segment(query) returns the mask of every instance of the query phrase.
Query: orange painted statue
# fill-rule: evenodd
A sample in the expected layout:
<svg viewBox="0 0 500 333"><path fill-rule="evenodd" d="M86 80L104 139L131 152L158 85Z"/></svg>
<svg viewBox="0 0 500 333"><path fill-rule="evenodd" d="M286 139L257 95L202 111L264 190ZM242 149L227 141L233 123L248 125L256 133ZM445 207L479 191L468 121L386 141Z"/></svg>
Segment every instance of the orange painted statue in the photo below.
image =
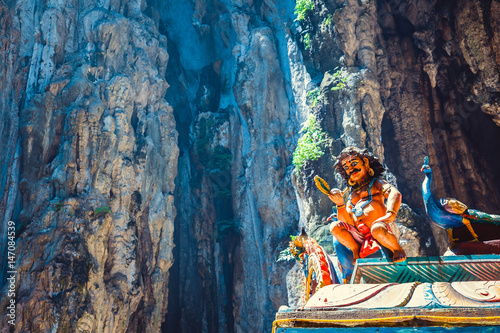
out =
<svg viewBox="0 0 500 333"><path fill-rule="evenodd" d="M369 153L366 149L362 150L354 147L348 147L341 152L334 167L348 184L348 189L342 191L336 188L329 191L328 196L337 206L337 221L332 222L330 230L338 242L352 251L353 263L359 258L365 257L379 250L381 245L393 252L393 262L402 262L407 258L395 235L393 222L401 204L401 195L397 188L379 177L386 171L384 167L373 154ZM344 200L343 194L349 190L349 197L346 203Z"/></svg>

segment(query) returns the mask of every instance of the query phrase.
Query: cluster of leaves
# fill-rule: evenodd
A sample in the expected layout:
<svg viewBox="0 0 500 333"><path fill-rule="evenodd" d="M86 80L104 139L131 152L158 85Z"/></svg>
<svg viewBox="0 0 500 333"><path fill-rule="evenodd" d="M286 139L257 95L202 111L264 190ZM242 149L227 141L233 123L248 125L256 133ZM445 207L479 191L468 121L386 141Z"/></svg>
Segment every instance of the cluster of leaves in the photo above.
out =
<svg viewBox="0 0 500 333"><path fill-rule="evenodd" d="M207 118L202 118L198 124L198 135L196 141L196 152L200 164L206 167L207 171L213 173L228 171L232 160L233 156L229 149L221 146L217 146L212 151L209 146L211 139L215 133L214 129L218 126L217 121L212 117Z"/></svg>
<svg viewBox="0 0 500 333"><path fill-rule="evenodd" d="M324 153L320 146L321 143L324 142L324 138L326 134L322 131L320 126L318 125L314 116L310 116L307 121L303 123L303 126L300 132L304 134L302 136L298 141L297 146L293 154L293 163L296 168L296 172L299 173L306 162L307 161L314 161L320 158Z"/></svg>
<svg viewBox="0 0 500 333"><path fill-rule="evenodd" d="M304 46L306 50L310 49L311 38L311 34L309 33L305 33L307 34L304 34L303 40Z"/></svg>
<svg viewBox="0 0 500 333"><path fill-rule="evenodd" d="M345 84L347 80L347 77L344 77L342 72L341 70L337 70L334 74L334 85L336 82L336 85L330 89L333 91L336 91L341 89L345 87ZM337 69L338 69L338 67L334 68Z"/></svg>
<svg viewBox="0 0 500 333"><path fill-rule="evenodd" d="M305 18L306 14L308 10L312 10L314 9L314 5L313 0L297 0L296 3L294 13L297 17L298 22L299 21L303 21Z"/></svg>
<svg viewBox="0 0 500 333"><path fill-rule="evenodd" d="M220 220L216 222L215 237L216 241L220 242L224 237L225 236L230 233L235 233L236 235L239 231L240 227L239 223L235 220L233 219L229 219L231 220Z"/></svg>
<svg viewBox="0 0 500 333"><path fill-rule="evenodd" d="M68 217L72 217L74 214L74 212L70 209L65 208L65 206L63 202L58 202L52 205L52 209L57 213L63 212L64 211L67 213Z"/></svg>
<svg viewBox="0 0 500 333"><path fill-rule="evenodd" d="M229 171L231 163L233 156L229 149L221 146L216 146L213 152L208 152L209 160L207 166L207 171L214 173L214 172L218 172Z"/></svg>
<svg viewBox="0 0 500 333"><path fill-rule="evenodd" d="M218 193L219 197L226 199L231 199L232 197L232 193L230 188L225 187L220 189L219 189Z"/></svg>
<svg viewBox="0 0 500 333"><path fill-rule="evenodd" d="M203 118L199 120L198 127L198 134L196 142L196 153L201 164L206 166L210 162L210 158L208 149L210 138L212 134L212 129L216 123L214 119L211 117L209 118Z"/></svg>
<svg viewBox="0 0 500 333"><path fill-rule="evenodd" d="M326 27L332 24L333 20L333 16L331 14L327 14L329 15L322 21L322 25L325 27Z"/></svg>
<svg viewBox="0 0 500 333"><path fill-rule="evenodd" d="M316 88L311 90L307 92L306 97L308 102L312 104L312 105L310 106L315 107L321 96L321 92L319 87Z"/></svg>
<svg viewBox="0 0 500 333"><path fill-rule="evenodd" d="M292 254L289 246L287 248L281 251L280 252L277 260L275 261L277 262L284 261L288 261L296 259ZM290 236L292 243L293 241L296 237L291 235Z"/></svg>
<svg viewBox="0 0 500 333"><path fill-rule="evenodd" d="M54 211L58 213L62 211L63 211L64 207L64 204L61 202L56 202L58 203L54 204Z"/></svg>
<svg viewBox="0 0 500 333"><path fill-rule="evenodd" d="M104 217L108 214L111 213L111 209L109 207L105 206L98 208L94 210L94 217L97 218Z"/></svg>

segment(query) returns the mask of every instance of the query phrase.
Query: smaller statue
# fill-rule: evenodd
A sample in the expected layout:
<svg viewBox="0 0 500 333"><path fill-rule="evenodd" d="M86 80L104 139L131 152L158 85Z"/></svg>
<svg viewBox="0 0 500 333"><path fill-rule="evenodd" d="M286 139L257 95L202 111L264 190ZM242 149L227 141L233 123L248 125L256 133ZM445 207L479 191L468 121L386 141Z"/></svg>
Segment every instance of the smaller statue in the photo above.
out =
<svg viewBox="0 0 500 333"><path fill-rule="evenodd" d="M486 213L473 209L469 209L466 205L455 199L451 198L441 198L438 202L433 196L431 192L432 170L429 164L429 159L426 155L424 159L424 163L421 169L425 176L422 186L422 192L425 208L432 221L448 231L449 240L452 246L456 243L452 236L452 228L460 227L464 225L469 229L474 241L478 242L478 237L471 225L470 221L478 223L488 223L500 225L500 216Z"/></svg>
<svg viewBox="0 0 500 333"><path fill-rule="evenodd" d="M346 247L352 252L352 259L353 265L357 259L366 257L380 250L382 245L393 253L393 263L405 261L407 256L399 243L393 231L396 227L394 222L401 203L401 193L392 185L380 178L385 171L384 167L373 154L355 147L348 147L341 152L334 167L348 184L348 188L343 191L336 189L324 191L336 205L338 221L331 222L331 232L339 243ZM350 254L344 250L339 253L336 248L340 263L345 262L344 256ZM317 178L318 187L323 186L328 187L327 183ZM344 202L343 194L349 191L348 201Z"/></svg>
<svg viewBox="0 0 500 333"><path fill-rule="evenodd" d="M315 292L326 285L337 283L336 277L330 260L324 249L312 238L308 236L304 229L302 229L302 233L289 242L290 252L296 260L300 262L304 275L302 285L303 292L302 294L304 305Z"/></svg>

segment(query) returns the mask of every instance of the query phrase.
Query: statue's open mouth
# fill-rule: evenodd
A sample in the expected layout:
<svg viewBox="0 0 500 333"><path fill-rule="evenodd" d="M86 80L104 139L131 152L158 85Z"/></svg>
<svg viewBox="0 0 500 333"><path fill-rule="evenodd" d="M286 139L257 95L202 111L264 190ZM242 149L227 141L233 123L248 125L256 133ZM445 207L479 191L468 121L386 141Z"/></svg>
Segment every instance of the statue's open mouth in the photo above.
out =
<svg viewBox="0 0 500 333"><path fill-rule="evenodd" d="M350 174L350 176L354 175L361 171L360 169L354 169Z"/></svg>

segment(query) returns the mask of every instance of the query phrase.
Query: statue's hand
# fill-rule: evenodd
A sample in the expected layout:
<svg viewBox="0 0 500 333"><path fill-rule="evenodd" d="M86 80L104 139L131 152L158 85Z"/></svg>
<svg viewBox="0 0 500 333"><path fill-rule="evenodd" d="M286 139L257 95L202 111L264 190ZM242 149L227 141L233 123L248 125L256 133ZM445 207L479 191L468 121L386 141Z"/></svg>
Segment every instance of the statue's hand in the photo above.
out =
<svg viewBox="0 0 500 333"><path fill-rule="evenodd" d="M328 195L328 196L332 202L333 201L337 206L341 206L344 205L344 201L342 193L342 191L338 189L332 189Z"/></svg>

